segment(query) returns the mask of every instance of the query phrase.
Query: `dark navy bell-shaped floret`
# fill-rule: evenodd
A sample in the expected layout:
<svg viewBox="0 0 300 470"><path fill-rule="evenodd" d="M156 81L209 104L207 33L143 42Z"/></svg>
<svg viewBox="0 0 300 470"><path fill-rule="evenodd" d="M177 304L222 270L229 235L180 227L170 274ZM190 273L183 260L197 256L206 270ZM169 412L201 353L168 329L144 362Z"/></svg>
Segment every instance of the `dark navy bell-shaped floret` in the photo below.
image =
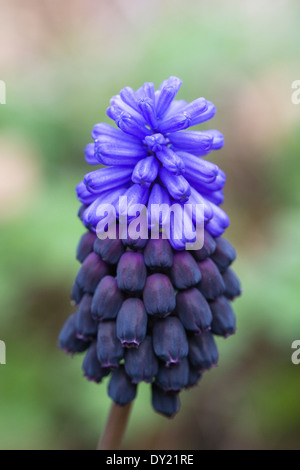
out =
<svg viewBox="0 0 300 470"><path fill-rule="evenodd" d="M192 255L194 256L197 261L202 261L207 258L213 254L216 248L216 244L215 239L211 236L207 230L204 230L204 240L203 247L200 249L191 251Z"/></svg>
<svg viewBox="0 0 300 470"><path fill-rule="evenodd" d="M123 406L129 403L135 399L136 395L136 385L132 383L130 379L124 370L124 366L120 366L119 368L115 369L112 373L111 378L108 385L108 394L113 401L119 405Z"/></svg>
<svg viewBox="0 0 300 470"><path fill-rule="evenodd" d="M90 342L82 340L77 337L76 324L76 314L73 314L67 319L62 328L59 335L58 343L60 348L66 352L70 354L79 353L85 351L89 346Z"/></svg>
<svg viewBox="0 0 300 470"><path fill-rule="evenodd" d="M226 297L230 300L235 300L233 299L241 294L241 287L239 279L231 268L227 268L227 269L222 275L225 286L225 290L224 295Z"/></svg>
<svg viewBox="0 0 300 470"><path fill-rule="evenodd" d="M123 302L124 296L117 284L116 279L111 276L105 276L100 282L97 287L94 294L91 306L91 312L94 319L101 320L112 320L116 318L119 311Z"/></svg>
<svg viewBox="0 0 300 470"><path fill-rule="evenodd" d="M137 348L140 344L145 338L147 329L147 316L145 308L143 303L140 299L136 298L129 298L124 301L119 312L117 316L116 325L116 333L123 347L129 348L133 347Z"/></svg>
<svg viewBox="0 0 300 470"><path fill-rule="evenodd" d="M198 369L205 370L209 369L217 364L219 356L216 344L213 336L211 332L207 332L200 335L191 336L189 339L189 360L192 366L193 367Z"/></svg>
<svg viewBox="0 0 300 470"><path fill-rule="evenodd" d="M100 258L96 253L92 252L87 257L84 261L78 273L75 281L83 291L93 294L100 280L109 273L108 267L104 261L100 259Z"/></svg>
<svg viewBox="0 0 300 470"><path fill-rule="evenodd" d="M98 327L97 348L97 356L100 363L102 367L118 367L121 359L123 359L124 351L120 342L116 335L116 323L113 321L108 321L106 322L101 322Z"/></svg>
<svg viewBox="0 0 300 470"><path fill-rule="evenodd" d="M201 279L201 273L194 258L190 253L186 251L174 253L173 263L170 272L171 279L174 285L178 289L185 289L197 285Z"/></svg>
<svg viewBox="0 0 300 470"><path fill-rule="evenodd" d="M144 263L144 259L142 253L126 252L122 256L118 264L117 271L117 281L119 288L125 291L130 292L137 292L141 291L144 287L146 279L147 274L146 267Z"/></svg>
<svg viewBox="0 0 300 470"><path fill-rule="evenodd" d="M187 384L185 388L190 388L196 385L197 385L203 374L201 370L199 368L195 368L191 366L189 368L189 373L188 380Z"/></svg>
<svg viewBox="0 0 300 470"><path fill-rule="evenodd" d="M129 247L134 250L138 250L142 249L146 246L147 242L147 239L144 239L140 237L136 238L137 239L132 238L128 235L127 234L127 238L122 239L122 243L124 247Z"/></svg>
<svg viewBox="0 0 300 470"><path fill-rule="evenodd" d="M206 258L206 259L198 263L198 266L201 272L202 277L198 287L200 291L206 299L212 300L223 294L225 290L225 287L223 279L216 265L210 258Z"/></svg>
<svg viewBox="0 0 300 470"><path fill-rule="evenodd" d="M143 300L146 310L149 315L155 315L159 317L164 317L170 314L174 309L176 304L175 293L174 289L170 280L168 276L160 273L156 273L148 276L143 293Z"/></svg>
<svg viewBox="0 0 300 470"><path fill-rule="evenodd" d="M125 250L124 246L122 242L119 238L113 239L101 239L97 238L94 242L93 248L96 253L107 263L112 265L117 263Z"/></svg>
<svg viewBox="0 0 300 470"><path fill-rule="evenodd" d="M222 336L227 337L235 333L236 329L236 320L235 315L229 301L223 296L219 297L213 302L210 305L213 317L213 320L211 325L213 334Z"/></svg>
<svg viewBox="0 0 300 470"><path fill-rule="evenodd" d="M140 345L138 349L133 348L126 350L125 355L125 370L127 374L131 379L133 383L138 383L142 381L147 382L152 382L153 377L157 374L158 370L158 360L153 350L152 342L152 338L149 336L147 336Z"/></svg>
<svg viewBox="0 0 300 470"><path fill-rule="evenodd" d="M85 294L82 299L79 305L78 310L76 314L76 327L77 337L84 340L88 341L93 339L97 336L97 332L98 326L97 322L92 318L91 311L92 296L89 294Z"/></svg>
<svg viewBox="0 0 300 470"><path fill-rule="evenodd" d="M152 270L164 270L171 267L173 263L173 252L170 244L168 240L160 238L158 239L150 239L148 242L144 251L144 258L146 266Z"/></svg>
<svg viewBox="0 0 300 470"><path fill-rule="evenodd" d="M75 304L79 304L84 294L84 290L80 287L76 281L75 281L72 287L70 296L73 302L75 302Z"/></svg>
<svg viewBox="0 0 300 470"><path fill-rule="evenodd" d="M155 411L169 418L173 417L180 409L180 403L178 393L170 392L165 392L159 387L154 383L152 386L152 405Z"/></svg>
<svg viewBox="0 0 300 470"><path fill-rule="evenodd" d="M172 365L171 367L167 367L161 363L158 373L156 376L156 384L165 391L170 391L177 392L183 389L187 385L189 376L189 366L187 358L183 358L178 364Z"/></svg>
<svg viewBox="0 0 300 470"><path fill-rule="evenodd" d="M216 248L214 252L211 257L212 259L218 267L219 270L222 274L231 263L235 260L236 256L236 252L235 250L229 242L228 240L227 240L223 237L219 237L217 238L216 239Z"/></svg>
<svg viewBox="0 0 300 470"><path fill-rule="evenodd" d="M153 345L155 353L167 366L179 363L182 359L188 355L188 343L186 333L182 324L178 318L174 317L167 317L167 318L157 321L153 328Z"/></svg>
<svg viewBox="0 0 300 470"><path fill-rule="evenodd" d="M90 346L85 356L82 366L83 371L85 376L89 381L93 381L97 383L100 383L104 377L110 373L110 368L103 368L98 360L97 355L97 344L95 340Z"/></svg>
<svg viewBox="0 0 300 470"><path fill-rule="evenodd" d="M93 250L94 243L96 238L97 238L95 234L92 232L88 231L84 234L83 234L81 238L77 247L76 257L79 262L82 263L85 259Z"/></svg>
<svg viewBox="0 0 300 470"><path fill-rule="evenodd" d="M186 330L191 331L196 333L200 333L209 329L212 321L212 314L208 303L204 297L197 288L190 288L192 289L185 290L178 293L176 297L176 312L178 316Z"/></svg>

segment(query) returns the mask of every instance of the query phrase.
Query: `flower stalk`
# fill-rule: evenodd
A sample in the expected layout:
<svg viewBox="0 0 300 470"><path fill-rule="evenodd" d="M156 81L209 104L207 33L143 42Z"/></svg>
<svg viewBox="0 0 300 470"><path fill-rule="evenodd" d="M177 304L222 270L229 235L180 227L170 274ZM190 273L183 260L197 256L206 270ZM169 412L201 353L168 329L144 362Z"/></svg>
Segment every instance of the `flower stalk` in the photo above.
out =
<svg viewBox="0 0 300 470"><path fill-rule="evenodd" d="M114 403L112 404L110 412L103 435L101 437L98 445L97 450L119 450L121 446L126 430L132 406L132 402L124 406L120 406Z"/></svg>

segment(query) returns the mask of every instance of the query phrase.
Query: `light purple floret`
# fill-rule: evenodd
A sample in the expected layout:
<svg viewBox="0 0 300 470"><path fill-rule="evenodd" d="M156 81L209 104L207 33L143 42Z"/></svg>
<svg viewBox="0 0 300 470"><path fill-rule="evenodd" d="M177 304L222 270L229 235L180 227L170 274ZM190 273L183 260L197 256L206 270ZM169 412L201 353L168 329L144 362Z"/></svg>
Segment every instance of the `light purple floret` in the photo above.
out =
<svg viewBox="0 0 300 470"><path fill-rule="evenodd" d="M116 198L126 195L130 203L138 203L147 205L149 210L154 200L162 199L170 205L174 203L183 204L204 204L204 221L206 230L214 237L220 236L229 225L229 219L226 214L219 206L223 201L223 188L225 184L226 176L218 166L202 158L210 152L222 148L224 144L224 137L217 129L203 130L190 130L189 128L213 118L216 112L214 104L204 98L199 98L189 103L183 100L174 100L182 84L180 79L173 76L163 82L156 91L153 83L146 83L136 91L129 87L123 88L120 93L111 99L107 114L115 123L117 128L105 123L95 124L91 135L94 141L86 146L85 157L88 164L108 166L87 173L83 181L78 184L76 189L78 198L85 207L82 218L83 223L94 232L99 221L97 210L100 203L110 203L115 207L118 215ZM172 232L170 242L177 251L183 249L185 240L178 240ZM195 227L196 221L191 211L191 227ZM149 229L152 222L149 217ZM163 190L159 194L158 187Z"/></svg>

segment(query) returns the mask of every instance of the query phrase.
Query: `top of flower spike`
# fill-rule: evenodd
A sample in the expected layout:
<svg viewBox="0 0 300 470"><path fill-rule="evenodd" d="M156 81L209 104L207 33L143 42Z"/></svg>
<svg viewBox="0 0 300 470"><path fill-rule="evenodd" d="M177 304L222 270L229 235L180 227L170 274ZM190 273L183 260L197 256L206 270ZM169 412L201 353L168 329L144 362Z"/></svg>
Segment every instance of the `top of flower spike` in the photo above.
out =
<svg viewBox="0 0 300 470"><path fill-rule="evenodd" d="M94 231L101 218L97 212L98 205L109 203L116 207L120 196L127 196L128 205L141 202L149 207L154 203L159 204L166 203L170 205L176 203L203 204L206 229L214 236L220 236L230 223L226 213L218 206L223 202L223 188L226 178L224 172L214 164L203 159L210 151L220 149L224 144L223 135L215 129L202 131L185 130L210 119L215 115L216 109L213 103L203 98L199 98L189 103L183 100L174 100L182 83L178 77L169 77L156 91L153 83L145 83L136 91L129 87L123 88L120 93L111 99L107 114L116 124L117 128L105 123L96 124L91 134L94 142L86 146L86 161L92 165L105 165L109 167L96 170L87 174L82 182L77 187L78 198L86 207L83 213L83 223ZM185 240L174 240L169 239L175 249L183 249ZM195 214L190 214L193 223L195 223Z"/></svg>

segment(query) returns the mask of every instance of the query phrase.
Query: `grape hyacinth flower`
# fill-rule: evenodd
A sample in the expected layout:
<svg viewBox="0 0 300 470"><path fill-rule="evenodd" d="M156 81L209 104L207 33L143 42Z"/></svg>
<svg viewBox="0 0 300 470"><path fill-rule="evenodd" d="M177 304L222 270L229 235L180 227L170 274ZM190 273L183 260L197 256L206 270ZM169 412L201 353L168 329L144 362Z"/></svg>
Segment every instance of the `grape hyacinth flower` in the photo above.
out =
<svg viewBox="0 0 300 470"><path fill-rule="evenodd" d="M177 77L169 77L156 91L153 83L145 83L136 91L127 86L112 98L107 113L116 126L105 123L95 124L92 133L93 143L89 143L84 151L87 164L100 167L87 173L76 189L81 206L79 216L87 230L80 240L76 257L81 264L71 294L78 311L67 320L60 333L59 346L70 354L86 351L83 366L84 376L98 383L109 374L108 394L116 404L123 406L134 400L139 382L148 382L152 388L152 405L156 411L170 418L179 410L179 391L196 385L204 372L218 363L218 352L214 336L227 337L235 332L235 318L230 302L241 293L240 283L230 266L236 256L235 250L222 236L230 221L227 215L220 207L224 198L223 192L226 176L220 168L204 158L212 151L220 149L224 144L223 135L217 130L186 130L213 118L216 111L214 104L201 97L189 103L181 99L175 99L182 82ZM152 214L159 229L156 238L150 238L150 231L153 227L153 218L148 219L147 235L136 238L124 234L121 228L122 206L118 203L123 196L127 197L128 225L137 216L130 211L134 204L141 204L147 207L149 215L154 204L179 205L182 217L179 222L172 219L169 239L162 236L165 221L162 214ZM193 237L186 233L176 236L181 224L190 225L193 234L197 220L194 211L183 212L184 204L203 204L204 244L197 250L186 250L186 242L193 241ZM115 239L99 237L98 226L112 219L115 213L117 218L117 235ZM100 207L107 208L105 216Z"/></svg>

